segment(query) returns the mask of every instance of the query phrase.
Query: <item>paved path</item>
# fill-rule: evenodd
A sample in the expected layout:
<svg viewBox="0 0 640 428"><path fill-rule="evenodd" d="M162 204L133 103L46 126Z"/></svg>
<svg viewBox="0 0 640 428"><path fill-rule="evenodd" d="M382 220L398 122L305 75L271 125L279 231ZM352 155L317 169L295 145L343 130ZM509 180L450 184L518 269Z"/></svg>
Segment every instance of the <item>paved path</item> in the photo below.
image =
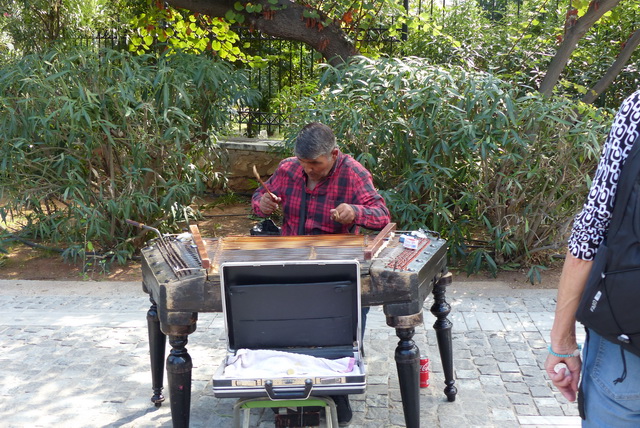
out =
<svg viewBox="0 0 640 428"><path fill-rule="evenodd" d="M138 283L100 283L96 294L96 283L77 282L71 285L49 282L0 280L0 427L171 427L169 401L158 409L149 401L151 395L146 317L149 302ZM448 289L447 298L452 307L454 366L458 394L456 402L448 403L443 393L444 381L432 325L435 319L428 311L428 300L425 313L426 328L417 329L415 340L422 352L431 359L431 386L421 390L421 426L426 427L579 427L576 406L563 399L551 386L542 370L554 307L555 290L513 290L501 283L454 282ZM351 396L354 415L351 427L403 427L404 422L393 353L397 342L394 330L386 326L381 307L370 311L365 339L368 386L365 394ZM225 353L225 333L221 314L200 314L196 332L189 336L188 350L194 361L191 418L191 427L231 427L233 399L216 399L211 392L211 377ZM253 410L252 426L273 427L273 412Z"/></svg>

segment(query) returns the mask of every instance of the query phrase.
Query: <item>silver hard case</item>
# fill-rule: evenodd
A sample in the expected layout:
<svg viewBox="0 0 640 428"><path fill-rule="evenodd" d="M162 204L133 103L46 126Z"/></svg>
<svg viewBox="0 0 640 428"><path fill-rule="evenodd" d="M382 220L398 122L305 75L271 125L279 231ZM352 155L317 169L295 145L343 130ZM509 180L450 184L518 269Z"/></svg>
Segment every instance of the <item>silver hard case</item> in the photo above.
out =
<svg viewBox="0 0 640 428"><path fill-rule="evenodd" d="M366 373L362 355L361 336L360 267L357 260L306 260L302 261L246 262L233 262L223 263L220 268L220 279L227 344L227 355L212 378L214 396L223 398L236 397L242 398L268 397L274 400L283 399L300 399L315 395L362 394L366 386ZM237 350L244 348L254 350L264 349L284 351L331 359L352 356L355 360L353 371L333 376L297 375L260 378L246 377L225 377L224 372L230 357L234 356Z"/></svg>

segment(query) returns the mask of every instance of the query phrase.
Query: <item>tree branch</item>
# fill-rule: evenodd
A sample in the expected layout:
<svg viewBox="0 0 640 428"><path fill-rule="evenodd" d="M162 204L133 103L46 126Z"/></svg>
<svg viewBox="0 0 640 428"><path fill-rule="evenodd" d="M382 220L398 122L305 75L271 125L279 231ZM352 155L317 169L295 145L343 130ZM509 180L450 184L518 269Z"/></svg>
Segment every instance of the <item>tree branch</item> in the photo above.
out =
<svg viewBox="0 0 640 428"><path fill-rule="evenodd" d="M613 82L627 63L635 49L640 45L640 29L637 29L626 42L623 49L620 52L617 58L601 79L586 93L582 99L583 103L593 103Z"/></svg>
<svg viewBox="0 0 640 428"><path fill-rule="evenodd" d="M565 26L566 31L564 39L549 66L546 74L540 86L539 91L542 95L550 96L559 79L562 72L566 66L572 53L576 48L578 42L584 35L604 14L618 5L621 0L593 0L584 16L572 22L568 20Z"/></svg>
<svg viewBox="0 0 640 428"><path fill-rule="evenodd" d="M256 0L251 3L262 5L262 13L249 13L244 10L235 12L245 16L244 25L258 30L265 34L287 40L302 41L320 53L333 66L346 62L349 57L357 53L353 44L346 36L338 23L334 22L325 27L319 23L327 18L321 11L315 9L322 18L318 21L304 17L304 11L315 10L289 0L279 0L278 4L272 5L266 0ZM169 0L168 2L171 6L205 14L214 17L224 17L228 10L232 10L235 0Z"/></svg>

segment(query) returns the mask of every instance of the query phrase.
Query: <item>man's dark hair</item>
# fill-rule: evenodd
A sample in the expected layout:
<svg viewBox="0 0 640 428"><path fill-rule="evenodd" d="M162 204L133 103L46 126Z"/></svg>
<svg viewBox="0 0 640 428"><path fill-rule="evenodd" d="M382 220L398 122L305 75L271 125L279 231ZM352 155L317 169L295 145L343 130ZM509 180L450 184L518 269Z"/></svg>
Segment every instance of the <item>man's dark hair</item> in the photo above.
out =
<svg viewBox="0 0 640 428"><path fill-rule="evenodd" d="M335 135L330 127L318 122L313 122L306 125L299 133L296 139L295 148L294 152L297 157L303 159L315 159L322 155L329 156L334 148L336 148L336 140Z"/></svg>

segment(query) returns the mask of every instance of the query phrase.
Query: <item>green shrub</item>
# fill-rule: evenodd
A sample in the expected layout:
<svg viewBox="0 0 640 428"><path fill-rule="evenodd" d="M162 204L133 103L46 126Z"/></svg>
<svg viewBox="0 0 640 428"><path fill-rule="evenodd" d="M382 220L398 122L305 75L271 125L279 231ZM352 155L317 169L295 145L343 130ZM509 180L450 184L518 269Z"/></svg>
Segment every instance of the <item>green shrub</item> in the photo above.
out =
<svg viewBox="0 0 640 428"><path fill-rule="evenodd" d="M469 273L486 267L495 272L498 266L534 263L539 251L562 247L573 216L581 206L587 190L586 184L599 156L599 145L611 118L609 112L561 99L544 99L535 92L520 97L518 89L485 73L470 73L457 68L440 68L427 65L422 58L393 59L376 61L360 57L343 69L327 68L321 79L321 88L314 96L305 98L292 113L295 129L312 120L323 121L334 128L344 151L351 153L372 172L375 182L388 203L394 219L402 229L425 228L438 231L450 241L450 255L454 262L465 260Z"/></svg>
<svg viewBox="0 0 640 428"><path fill-rule="evenodd" d="M211 133L226 129L233 108L240 102L252 102L255 93L249 90L246 76L225 63L201 56L179 54L166 57L138 56L111 50L97 52L81 51L70 53L50 52L46 54L28 56L3 68L0 77L0 196L3 202L0 212L3 221L10 215L24 218L23 236L65 245L68 249L65 255L72 258L93 251L110 254L121 262L130 256L143 239L125 220L132 219L166 231L176 228L176 222L192 214L188 208L193 196L204 189L205 183L223 180L223 176L200 161L218 153Z"/></svg>

